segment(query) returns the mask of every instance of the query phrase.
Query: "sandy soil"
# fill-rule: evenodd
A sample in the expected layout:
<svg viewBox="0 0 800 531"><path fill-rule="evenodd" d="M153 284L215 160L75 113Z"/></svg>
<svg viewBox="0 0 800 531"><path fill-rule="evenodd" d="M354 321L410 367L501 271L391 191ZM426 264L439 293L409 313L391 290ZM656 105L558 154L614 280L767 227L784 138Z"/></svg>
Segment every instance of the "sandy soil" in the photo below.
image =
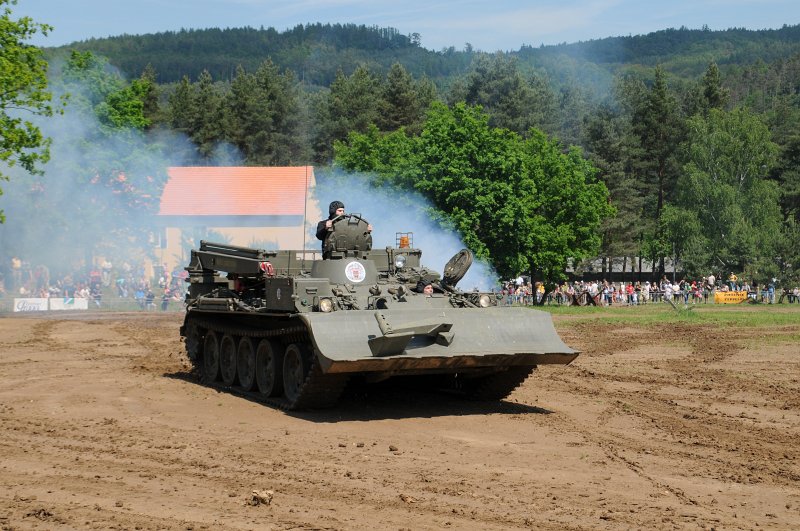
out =
<svg viewBox="0 0 800 531"><path fill-rule="evenodd" d="M569 367L542 367L505 402L487 405L465 402L452 396L387 389L346 395L336 409L296 415L200 385L190 376L178 335L180 314L92 314L79 316L0 317L0 529L601 529L608 528L707 529L798 528L800 519L800 326L737 330L685 325L652 329L555 319L564 340L584 353ZM261 491L260 503L254 500L253 491Z"/></svg>

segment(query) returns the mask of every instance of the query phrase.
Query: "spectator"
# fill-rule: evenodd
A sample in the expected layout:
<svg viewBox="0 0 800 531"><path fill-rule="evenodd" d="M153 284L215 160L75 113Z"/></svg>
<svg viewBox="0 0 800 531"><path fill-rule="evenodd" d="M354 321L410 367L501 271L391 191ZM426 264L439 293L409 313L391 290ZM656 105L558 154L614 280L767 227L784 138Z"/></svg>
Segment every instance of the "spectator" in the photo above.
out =
<svg viewBox="0 0 800 531"><path fill-rule="evenodd" d="M662 290L664 294L664 301L667 302L672 300L673 294L673 286L670 282L666 281L662 286Z"/></svg>
<svg viewBox="0 0 800 531"><path fill-rule="evenodd" d="M627 299L627 305L629 306L633 306L634 304L634 286L631 282L625 286L625 291Z"/></svg>
<svg viewBox="0 0 800 531"><path fill-rule="evenodd" d="M134 293L134 298L141 310L145 310L145 293L143 287L137 287Z"/></svg>
<svg viewBox="0 0 800 531"><path fill-rule="evenodd" d="M111 283L111 275L113 267L112 263L107 260L104 260L101 265L101 271L102 285L105 287L109 287Z"/></svg>
<svg viewBox="0 0 800 531"><path fill-rule="evenodd" d="M17 290L22 284L22 260L16 256L11 257L12 284L11 288L12 291Z"/></svg>
<svg viewBox="0 0 800 531"><path fill-rule="evenodd" d="M101 306L102 293L99 285L93 285L90 293L92 301L99 309Z"/></svg>
<svg viewBox="0 0 800 531"><path fill-rule="evenodd" d="M154 302L155 296L151 289L148 288L145 297L145 306L147 311L154 310L155 306Z"/></svg>
<svg viewBox="0 0 800 531"><path fill-rule="evenodd" d="M165 312L168 308L169 303L170 299L170 293L169 289L165 289L163 294L161 298L161 310Z"/></svg>
<svg viewBox="0 0 800 531"><path fill-rule="evenodd" d="M650 293L651 285L649 281L646 281L644 285L642 286L641 291L641 302L642 304L646 304L649 302L650 298Z"/></svg>

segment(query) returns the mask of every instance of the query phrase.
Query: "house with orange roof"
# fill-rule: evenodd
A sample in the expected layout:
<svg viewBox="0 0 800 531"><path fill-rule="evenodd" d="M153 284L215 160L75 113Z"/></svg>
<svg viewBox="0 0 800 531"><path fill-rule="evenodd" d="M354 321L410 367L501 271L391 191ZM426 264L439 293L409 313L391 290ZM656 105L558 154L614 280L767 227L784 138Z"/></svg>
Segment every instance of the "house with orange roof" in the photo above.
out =
<svg viewBox="0 0 800 531"><path fill-rule="evenodd" d="M317 200L311 199L311 192L316 184L313 167L309 166L292 167L169 167L167 180L161 196L158 220L161 229L156 242L158 259L169 268L182 267L188 263L190 250L204 240L248 247L276 249L317 249L312 233L321 215Z"/></svg>

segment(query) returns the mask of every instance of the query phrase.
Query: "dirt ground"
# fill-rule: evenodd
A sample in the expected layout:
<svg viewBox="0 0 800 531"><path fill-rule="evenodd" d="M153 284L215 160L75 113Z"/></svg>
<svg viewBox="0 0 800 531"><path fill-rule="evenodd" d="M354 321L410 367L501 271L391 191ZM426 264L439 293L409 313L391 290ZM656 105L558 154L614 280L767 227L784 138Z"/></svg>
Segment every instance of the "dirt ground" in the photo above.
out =
<svg viewBox="0 0 800 531"><path fill-rule="evenodd" d="M493 404L470 403L448 395L382 389L346 395L335 409L309 413L289 413L198 384L191 376L178 335L181 314L99 314L0 317L0 529L619 529L638 528L797 529L800 521L800 325L736 329L684 324L651 328L554 317L564 341L583 352L571 366L540 367L507 401Z"/></svg>

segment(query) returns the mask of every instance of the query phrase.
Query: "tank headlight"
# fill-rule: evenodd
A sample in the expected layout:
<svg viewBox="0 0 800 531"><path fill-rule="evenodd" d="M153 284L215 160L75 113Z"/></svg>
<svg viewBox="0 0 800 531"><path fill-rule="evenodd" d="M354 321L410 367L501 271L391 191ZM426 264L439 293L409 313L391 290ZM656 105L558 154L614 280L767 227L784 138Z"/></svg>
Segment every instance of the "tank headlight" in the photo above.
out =
<svg viewBox="0 0 800 531"><path fill-rule="evenodd" d="M406 256L401 254L397 255L396 255L394 260L394 264L397 269L401 269L405 266L406 262Z"/></svg>
<svg viewBox="0 0 800 531"><path fill-rule="evenodd" d="M331 312L333 309L333 301L329 298L322 298L319 302L319 310L326 313Z"/></svg>
<svg viewBox="0 0 800 531"><path fill-rule="evenodd" d="M489 295L483 294L479 296L479 306L485 308L491 306L491 299Z"/></svg>

